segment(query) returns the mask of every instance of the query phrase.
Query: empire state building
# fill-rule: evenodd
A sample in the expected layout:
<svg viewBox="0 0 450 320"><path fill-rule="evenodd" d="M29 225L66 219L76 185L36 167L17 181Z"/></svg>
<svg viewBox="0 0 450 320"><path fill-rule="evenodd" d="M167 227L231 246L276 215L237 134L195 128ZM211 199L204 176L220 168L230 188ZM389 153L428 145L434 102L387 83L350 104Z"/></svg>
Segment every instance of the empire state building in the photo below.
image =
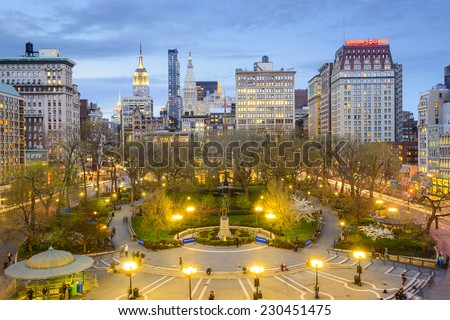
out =
<svg viewBox="0 0 450 320"><path fill-rule="evenodd" d="M134 73L133 82L133 96L148 97L149 95L149 87L150 83L147 70L146 69L143 64L142 46L140 46L140 50L139 63L137 68Z"/></svg>

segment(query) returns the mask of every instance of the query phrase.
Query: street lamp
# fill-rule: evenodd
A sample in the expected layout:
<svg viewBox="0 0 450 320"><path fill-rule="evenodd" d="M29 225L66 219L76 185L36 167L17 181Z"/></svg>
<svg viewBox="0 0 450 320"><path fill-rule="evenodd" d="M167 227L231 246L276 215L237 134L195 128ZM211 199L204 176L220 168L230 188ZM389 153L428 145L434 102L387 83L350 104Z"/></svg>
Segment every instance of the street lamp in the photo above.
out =
<svg viewBox="0 0 450 320"><path fill-rule="evenodd" d="M255 274L254 285L256 289L256 291L254 294L254 300L259 300L257 299L262 298L262 294L259 290L260 283L259 278L259 274L260 274L264 271L264 267L263 267L255 265L251 267L249 269L251 273Z"/></svg>
<svg viewBox="0 0 450 320"><path fill-rule="evenodd" d="M137 269L137 265L136 262L132 261L128 261L124 263L122 268L125 274L130 278L129 294L130 296L133 292L132 285L132 272Z"/></svg>
<svg viewBox="0 0 450 320"><path fill-rule="evenodd" d="M356 251L352 254L354 254L354 257L358 259L358 263L357 270L358 275L355 276L355 284L357 284L360 286L362 286L361 278L362 270L361 263L361 259L364 259L366 256L364 252L360 251Z"/></svg>
<svg viewBox="0 0 450 320"><path fill-rule="evenodd" d="M256 222L258 225L259 220L258 222L258 217L261 212L263 211L263 207L259 206L257 206L255 207L256 215Z"/></svg>
<svg viewBox="0 0 450 320"><path fill-rule="evenodd" d="M193 267L190 266L186 268L183 268L182 272L188 276L189 280L189 300L192 300L191 282L191 276L197 272L197 269Z"/></svg>
<svg viewBox="0 0 450 320"><path fill-rule="evenodd" d="M378 215L379 217L381 214L381 208L384 202L383 200L379 199L375 201L376 205L377 205Z"/></svg>
<svg viewBox="0 0 450 320"><path fill-rule="evenodd" d="M191 206L190 206L186 208L187 213L188 211L189 217L189 229L191 226L191 220L192 212L194 212L195 208Z"/></svg>
<svg viewBox="0 0 450 320"><path fill-rule="evenodd" d="M393 207L389 208L388 207L388 211L392 213L397 213L398 211L398 209Z"/></svg>
<svg viewBox="0 0 450 320"><path fill-rule="evenodd" d="M310 264L311 266L311 267L315 268L316 272L316 281L314 289L315 291L315 299L319 299L319 294L318 277L318 269L323 267L323 262L320 260L311 260Z"/></svg>

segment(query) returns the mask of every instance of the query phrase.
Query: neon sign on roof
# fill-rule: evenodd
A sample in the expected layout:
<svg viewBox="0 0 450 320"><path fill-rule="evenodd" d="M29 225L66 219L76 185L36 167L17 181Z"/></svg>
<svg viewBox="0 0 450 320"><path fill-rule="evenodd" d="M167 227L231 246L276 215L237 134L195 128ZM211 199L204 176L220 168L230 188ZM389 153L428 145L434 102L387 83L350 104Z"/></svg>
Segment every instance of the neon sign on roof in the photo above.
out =
<svg viewBox="0 0 450 320"><path fill-rule="evenodd" d="M348 40L346 41L346 45L356 46L375 45L373 46L380 45L385 45L389 44L388 39L367 39L365 40Z"/></svg>

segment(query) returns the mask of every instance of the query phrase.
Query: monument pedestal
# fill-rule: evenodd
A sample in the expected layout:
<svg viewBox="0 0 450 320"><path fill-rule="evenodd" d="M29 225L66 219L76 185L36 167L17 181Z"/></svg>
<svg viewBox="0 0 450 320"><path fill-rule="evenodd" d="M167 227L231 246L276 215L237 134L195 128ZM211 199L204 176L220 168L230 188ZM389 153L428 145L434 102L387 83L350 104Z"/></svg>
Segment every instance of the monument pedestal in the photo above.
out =
<svg viewBox="0 0 450 320"><path fill-rule="evenodd" d="M220 219L220 228L218 236L221 240L226 240L227 238L231 238L231 232L229 226L229 218L226 216L222 216Z"/></svg>

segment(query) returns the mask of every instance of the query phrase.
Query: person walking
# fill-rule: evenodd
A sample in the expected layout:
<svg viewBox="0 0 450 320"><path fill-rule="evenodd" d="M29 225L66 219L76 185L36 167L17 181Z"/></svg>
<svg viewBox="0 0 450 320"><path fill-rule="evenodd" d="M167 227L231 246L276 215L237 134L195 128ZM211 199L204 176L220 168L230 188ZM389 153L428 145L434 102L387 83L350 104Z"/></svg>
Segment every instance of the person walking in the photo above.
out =
<svg viewBox="0 0 450 320"><path fill-rule="evenodd" d="M8 265L11 265L12 263L12 256L13 258L12 254L8 251L7 253Z"/></svg>
<svg viewBox="0 0 450 320"><path fill-rule="evenodd" d="M64 301L65 297L67 289L67 285L63 282L62 286L63 292L63 299Z"/></svg>
<svg viewBox="0 0 450 320"><path fill-rule="evenodd" d="M120 257L124 256L125 246L123 245L121 245L120 248L119 254L120 252Z"/></svg>
<svg viewBox="0 0 450 320"><path fill-rule="evenodd" d="M64 294L64 289L62 284L59 289L59 300L63 300Z"/></svg>
<svg viewBox="0 0 450 320"><path fill-rule="evenodd" d="M402 282L402 286L403 288L405 284L407 279L405 272L404 271L401 275Z"/></svg>
<svg viewBox="0 0 450 320"><path fill-rule="evenodd" d="M129 249L127 244L125 244L124 249L125 257L128 257L128 253Z"/></svg>
<svg viewBox="0 0 450 320"><path fill-rule="evenodd" d="M43 286L41 291L42 295L42 300L48 300L47 293L48 295L48 288L47 286Z"/></svg>
<svg viewBox="0 0 450 320"><path fill-rule="evenodd" d="M215 298L214 291L210 291L210 294L208 300L215 300Z"/></svg>
<svg viewBox="0 0 450 320"><path fill-rule="evenodd" d="M70 284L67 286L68 300L71 300L72 290L72 285L74 284Z"/></svg>
<svg viewBox="0 0 450 320"><path fill-rule="evenodd" d="M179 262L180 270L184 269L183 268L183 260L180 256L179 261Z"/></svg>
<svg viewBox="0 0 450 320"><path fill-rule="evenodd" d="M29 288L27 292L28 301L29 300L33 300L34 290L31 288Z"/></svg>

